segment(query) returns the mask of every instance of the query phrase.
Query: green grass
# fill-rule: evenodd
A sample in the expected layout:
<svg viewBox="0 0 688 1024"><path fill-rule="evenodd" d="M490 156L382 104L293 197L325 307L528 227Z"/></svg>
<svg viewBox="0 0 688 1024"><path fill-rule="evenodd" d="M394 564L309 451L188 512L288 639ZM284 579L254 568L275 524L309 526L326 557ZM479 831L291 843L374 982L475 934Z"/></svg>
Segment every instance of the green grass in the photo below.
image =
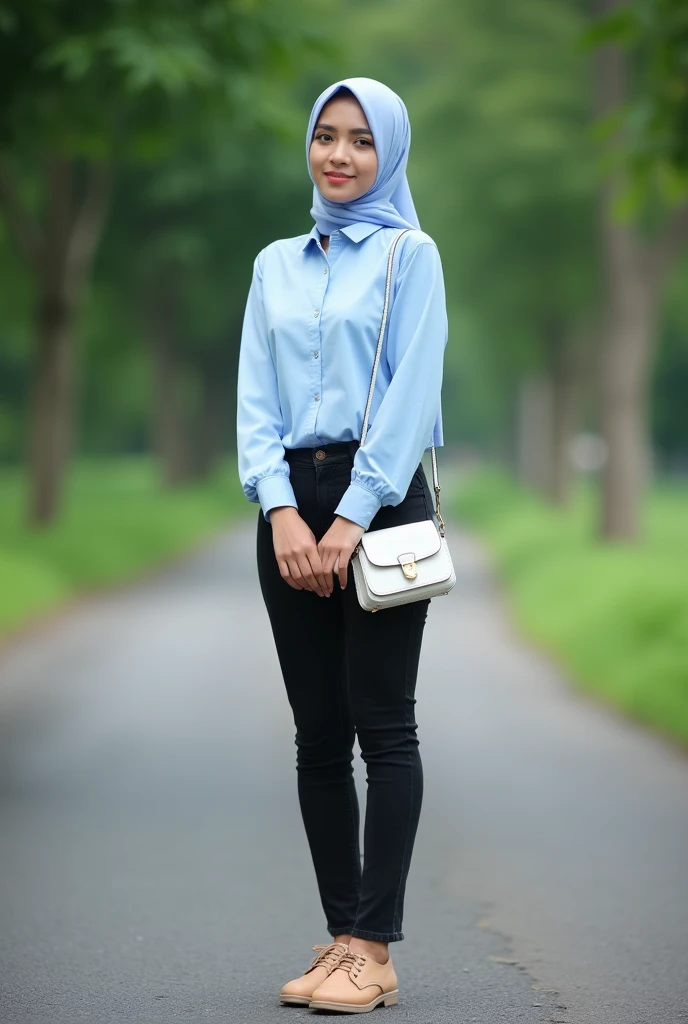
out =
<svg viewBox="0 0 688 1024"><path fill-rule="evenodd" d="M688 488L675 486L655 489L646 502L644 539L636 545L606 545L595 539L595 505L592 493L579 493L571 511L557 512L538 499L518 489L505 476L484 471L462 485L454 503L459 516L487 539L505 584L514 615L527 636L556 656L581 688L681 742L688 745Z"/></svg>
<svg viewBox="0 0 688 1024"><path fill-rule="evenodd" d="M233 463L225 463L209 481L170 492L159 487L155 462L147 458L125 458L105 460L78 460L69 474L59 521L44 530L30 530L22 523L26 501L26 478L20 470L0 469L0 635L12 630L38 614L59 605L74 595L133 577L146 568L177 555L251 507L243 497Z"/></svg>

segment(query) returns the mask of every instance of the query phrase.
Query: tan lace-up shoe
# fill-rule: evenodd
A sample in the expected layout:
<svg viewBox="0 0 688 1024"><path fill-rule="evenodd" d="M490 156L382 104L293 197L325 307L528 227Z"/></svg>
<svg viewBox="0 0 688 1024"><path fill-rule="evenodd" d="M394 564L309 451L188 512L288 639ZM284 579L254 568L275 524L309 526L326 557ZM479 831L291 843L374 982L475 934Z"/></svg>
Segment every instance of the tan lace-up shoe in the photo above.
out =
<svg viewBox="0 0 688 1024"><path fill-rule="evenodd" d="M285 1004L310 1006L313 991L330 975L343 955L348 952L348 947L342 943L332 943L328 945L317 945L312 948L318 953L302 976L284 985L280 993L280 1003Z"/></svg>
<svg viewBox="0 0 688 1024"><path fill-rule="evenodd" d="M313 993L309 1008L355 1013L372 1011L381 1003L390 1007L398 1002L398 981L390 957L385 964L381 964L369 957L352 953L347 950L331 973Z"/></svg>

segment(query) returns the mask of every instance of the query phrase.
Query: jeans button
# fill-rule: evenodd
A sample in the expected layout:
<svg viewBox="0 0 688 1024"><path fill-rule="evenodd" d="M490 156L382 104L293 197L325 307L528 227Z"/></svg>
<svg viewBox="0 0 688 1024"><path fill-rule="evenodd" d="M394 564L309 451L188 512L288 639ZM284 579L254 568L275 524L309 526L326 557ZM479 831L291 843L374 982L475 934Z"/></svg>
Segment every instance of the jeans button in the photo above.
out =
<svg viewBox="0 0 688 1024"><path fill-rule="evenodd" d="M320 461L324 460L326 457L326 453L322 450L317 450L315 453L315 457Z"/></svg>

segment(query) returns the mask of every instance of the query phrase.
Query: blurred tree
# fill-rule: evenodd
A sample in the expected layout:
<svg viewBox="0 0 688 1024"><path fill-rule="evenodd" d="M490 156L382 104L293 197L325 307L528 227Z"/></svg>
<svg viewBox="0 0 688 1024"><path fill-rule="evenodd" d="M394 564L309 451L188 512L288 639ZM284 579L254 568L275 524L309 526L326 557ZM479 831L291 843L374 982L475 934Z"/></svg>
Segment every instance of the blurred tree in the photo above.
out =
<svg viewBox="0 0 688 1024"><path fill-rule="evenodd" d="M162 161L182 142L199 137L206 126L252 104L254 75L285 72L312 41L310 19L295 20L278 0L243 3L236 0L135 0L86 5L74 0L4 2L0 3L0 89L5 100L0 115L0 199L7 223L34 276L36 295L36 340L33 365L30 454L32 481L29 517L34 524L49 522L57 510L61 481L69 450L74 373L73 328L103 226L111 190L113 165L124 157Z"/></svg>
<svg viewBox="0 0 688 1024"><path fill-rule="evenodd" d="M632 534L637 517L640 453L647 439L651 344L657 318L661 285L684 239L686 211L667 213L667 206L681 204L686 182L686 6L684 0L637 0L601 23L597 40L616 38L632 51L635 87L611 95L622 69L607 49L596 79L577 44L588 23L589 7L578 0L522 0L506 7L493 0L430 0L422 6L399 0L365 7L363 25L356 19L355 71L383 77L407 99L414 127L411 177L424 225L438 240L445 265L453 329L446 367L491 384L493 419L501 419L505 437L520 438L521 467L528 479L560 501L566 497L570 472L567 443L576 420L581 377L591 376L593 337L603 335L602 383L593 392L612 452L606 474L604 516L607 535ZM598 218L600 179L588 126L596 104L614 116L605 122L615 161L603 202L604 245L600 251ZM463 382L458 401L471 389ZM459 422L450 408L447 420ZM671 356L679 367L677 346Z"/></svg>
<svg viewBox="0 0 688 1024"><path fill-rule="evenodd" d="M167 485L173 486L209 473L232 428L235 378L240 333L253 259L263 245L280 235L298 233L308 228L309 191L302 146L305 113L283 87L270 100L266 81L262 83L262 100L232 118L232 129L205 134L202 150L191 145L161 166L133 169L122 178L106 249L110 275L117 276L124 301L133 307L141 325L137 333L145 339L150 369L152 438Z"/></svg>
<svg viewBox="0 0 688 1024"><path fill-rule="evenodd" d="M688 239L688 20L685 0L637 0L628 4L615 0L595 0L599 20L587 38L597 46L597 107L602 123L608 174L601 201L601 234L605 290L601 387L603 426L609 450L603 489L602 534L610 539L631 540L638 535L640 499L646 476L649 447L649 395L659 318L659 304L666 277Z"/></svg>
<svg viewBox="0 0 688 1024"><path fill-rule="evenodd" d="M595 284L595 264L590 258L594 236L594 171L590 146L586 142L589 96L586 62L574 44L585 23L580 5L570 0L525 0L506 6L495 0L430 1L422 6L409 2L387 6L386 17L377 5L368 9L365 37L378 67L382 57L386 79L406 97L414 127L410 173L425 225L437 240L445 266L449 304L455 326L447 361L450 376L455 359L461 376L467 357L455 355L455 345L472 351L472 362L494 384L496 417L509 447L519 452L522 472L554 501L565 502L569 489L569 440L574 426ZM471 397L459 387L458 402Z"/></svg>
<svg viewBox="0 0 688 1024"><path fill-rule="evenodd" d="M688 393L688 259L684 259L673 274L666 296L659 349L653 384L652 422L654 446L657 452L658 469L674 473L688 474L688 403L685 398Z"/></svg>
<svg viewBox="0 0 688 1024"><path fill-rule="evenodd" d="M28 346L26 312L32 301L30 282L21 263L17 260L14 248L6 234L5 226L0 220L0 280L2 287L2 320L0 324L0 460L15 461L21 448L21 440L26 421L25 402L25 354Z"/></svg>

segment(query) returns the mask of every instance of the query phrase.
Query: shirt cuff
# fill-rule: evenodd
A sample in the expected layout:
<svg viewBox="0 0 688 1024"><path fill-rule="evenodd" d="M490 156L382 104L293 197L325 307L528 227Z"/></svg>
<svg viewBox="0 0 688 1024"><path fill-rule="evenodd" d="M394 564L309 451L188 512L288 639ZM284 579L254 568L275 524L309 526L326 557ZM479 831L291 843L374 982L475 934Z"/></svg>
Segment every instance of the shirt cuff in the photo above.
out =
<svg viewBox="0 0 688 1024"><path fill-rule="evenodd" d="M352 481L335 510L335 514L342 516L355 522L367 530L373 518L382 505L381 501L375 493L364 485Z"/></svg>
<svg viewBox="0 0 688 1024"><path fill-rule="evenodd" d="M261 478L256 484L256 489L265 519L269 522L269 513L271 509L280 506L287 506L298 507L290 480L285 474L282 473Z"/></svg>

